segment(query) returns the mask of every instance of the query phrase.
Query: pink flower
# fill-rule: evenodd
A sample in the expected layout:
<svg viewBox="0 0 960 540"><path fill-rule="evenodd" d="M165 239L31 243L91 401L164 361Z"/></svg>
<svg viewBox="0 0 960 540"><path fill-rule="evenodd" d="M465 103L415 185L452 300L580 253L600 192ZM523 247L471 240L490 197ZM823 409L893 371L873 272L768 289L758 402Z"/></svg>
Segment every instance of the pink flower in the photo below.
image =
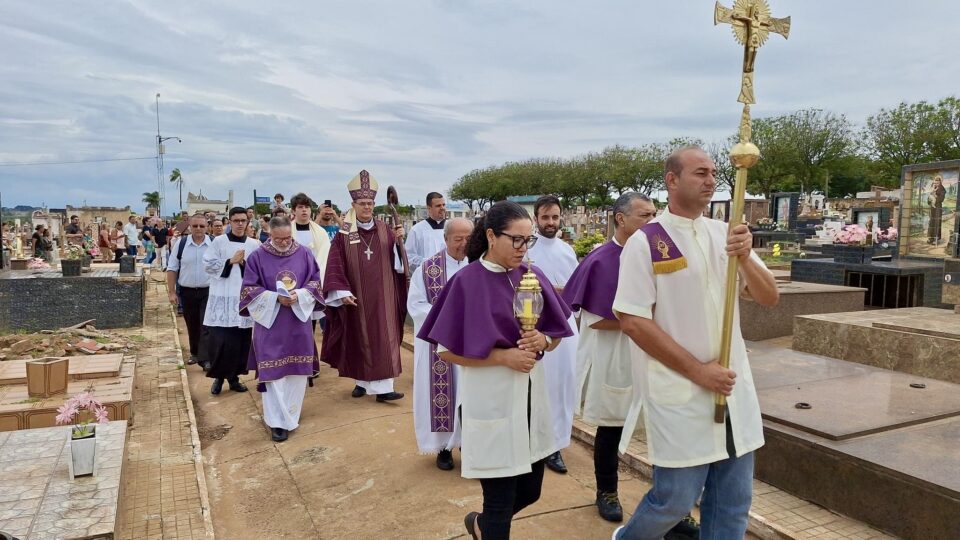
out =
<svg viewBox="0 0 960 540"><path fill-rule="evenodd" d="M56 409L60 414L56 416L55 420L58 425L63 425L72 423L79 411L75 404L72 400L69 400Z"/></svg>
<svg viewBox="0 0 960 540"><path fill-rule="evenodd" d="M98 424L103 424L109 421L107 409L103 406L100 406L94 409L94 414L96 418Z"/></svg>

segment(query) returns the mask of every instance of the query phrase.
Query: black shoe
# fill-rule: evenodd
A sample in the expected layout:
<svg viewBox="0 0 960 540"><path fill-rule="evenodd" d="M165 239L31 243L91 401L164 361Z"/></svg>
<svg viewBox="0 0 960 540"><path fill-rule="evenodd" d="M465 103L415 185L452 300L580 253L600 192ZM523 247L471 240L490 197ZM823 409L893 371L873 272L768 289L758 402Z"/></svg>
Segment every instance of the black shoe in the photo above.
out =
<svg viewBox="0 0 960 540"><path fill-rule="evenodd" d="M441 450L436 459L436 464L439 469L444 470L454 470L454 463L451 450Z"/></svg>
<svg viewBox="0 0 960 540"><path fill-rule="evenodd" d="M478 536L476 530L478 525L477 520L479 513L477 512L469 512L464 519L464 524L467 531L473 540L478 540Z"/></svg>
<svg viewBox="0 0 960 540"><path fill-rule="evenodd" d="M215 379L211 387L211 395L218 395L221 393L224 382L224 379Z"/></svg>
<svg viewBox="0 0 960 540"><path fill-rule="evenodd" d="M687 515L664 536L664 540L699 540L700 536L700 526L692 516Z"/></svg>
<svg viewBox="0 0 960 540"><path fill-rule="evenodd" d="M366 389L358 385L353 389L351 396L354 398L358 398L362 397L366 395Z"/></svg>
<svg viewBox="0 0 960 540"><path fill-rule="evenodd" d="M199 358L195 355L190 355L190 356L187 362L187 365L194 365L198 363L199 362Z"/></svg>
<svg viewBox="0 0 960 540"><path fill-rule="evenodd" d="M282 442L287 440L288 436L288 430L280 428L271 428L271 437L274 442Z"/></svg>
<svg viewBox="0 0 960 540"><path fill-rule="evenodd" d="M596 502L600 516L605 520L613 522L623 522L623 510L619 500L617 492L598 492Z"/></svg>
<svg viewBox="0 0 960 540"><path fill-rule="evenodd" d="M558 451L548 456L545 460L545 463L548 468L553 471L562 474L566 474L568 471L566 466L559 451Z"/></svg>
<svg viewBox="0 0 960 540"><path fill-rule="evenodd" d="M235 392L247 392L248 388L244 384L238 380L228 381L229 389Z"/></svg>
<svg viewBox="0 0 960 540"><path fill-rule="evenodd" d="M199 364L203 371L206 372L210 370L211 366L210 362L206 361L200 361Z"/></svg>
<svg viewBox="0 0 960 540"><path fill-rule="evenodd" d="M389 401L398 400L404 397L404 393L393 392L383 394L379 394L375 397L377 402L384 402Z"/></svg>

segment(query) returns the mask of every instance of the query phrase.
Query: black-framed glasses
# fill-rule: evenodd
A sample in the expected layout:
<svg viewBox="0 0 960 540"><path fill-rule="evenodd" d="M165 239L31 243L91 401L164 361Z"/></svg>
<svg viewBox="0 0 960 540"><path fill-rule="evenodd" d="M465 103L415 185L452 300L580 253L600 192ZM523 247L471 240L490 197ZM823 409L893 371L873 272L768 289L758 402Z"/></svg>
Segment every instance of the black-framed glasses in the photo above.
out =
<svg viewBox="0 0 960 540"><path fill-rule="evenodd" d="M503 233L502 236L508 237L512 240L512 244L514 249L519 249L525 245L528 249L533 247L536 243L539 237L535 236L511 235Z"/></svg>

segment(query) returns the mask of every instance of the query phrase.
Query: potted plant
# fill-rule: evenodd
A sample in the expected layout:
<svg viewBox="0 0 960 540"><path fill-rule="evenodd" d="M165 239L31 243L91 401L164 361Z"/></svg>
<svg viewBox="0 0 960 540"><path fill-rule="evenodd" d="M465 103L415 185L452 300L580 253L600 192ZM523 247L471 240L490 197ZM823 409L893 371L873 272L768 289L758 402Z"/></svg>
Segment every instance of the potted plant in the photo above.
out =
<svg viewBox="0 0 960 540"><path fill-rule="evenodd" d="M58 414L55 420L58 425L65 425L72 424L68 436L68 444L71 454L69 465L71 479L78 476L93 475L95 462L96 448L96 426L92 423L101 424L108 422L108 413L106 408L87 391L73 396L57 409Z"/></svg>
<svg viewBox="0 0 960 540"><path fill-rule="evenodd" d="M84 254L82 247L75 245L70 245L66 247L65 253L66 257L60 261L63 277L75 277L81 275L82 263L82 258Z"/></svg>
<svg viewBox="0 0 960 540"><path fill-rule="evenodd" d="M834 261L838 262L860 264L871 264L875 249L873 244L867 240L872 240L871 233L864 227L856 224L852 224L845 227L833 235L834 247Z"/></svg>

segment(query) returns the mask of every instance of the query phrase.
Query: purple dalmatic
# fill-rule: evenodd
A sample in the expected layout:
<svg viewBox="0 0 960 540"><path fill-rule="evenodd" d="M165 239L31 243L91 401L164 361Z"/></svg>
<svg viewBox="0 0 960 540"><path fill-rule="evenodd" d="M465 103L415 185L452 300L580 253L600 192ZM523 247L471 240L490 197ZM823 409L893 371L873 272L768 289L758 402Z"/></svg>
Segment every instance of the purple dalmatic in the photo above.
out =
<svg viewBox="0 0 960 540"><path fill-rule="evenodd" d="M456 404L454 397L456 393L455 380L453 376L453 367L438 356L436 344L431 343L429 356L431 365L430 376L431 431L437 433L448 433L453 431ZM431 306L435 304L447 282L446 269L446 249L424 260L422 264L422 273L427 299Z"/></svg>
<svg viewBox="0 0 960 540"><path fill-rule="evenodd" d="M567 282L563 290L562 297L573 310L578 310L582 308L598 316L612 320L616 319L612 309L618 283L622 246L611 240L590 252L575 270Z"/></svg>
<svg viewBox="0 0 960 540"><path fill-rule="evenodd" d="M252 346L248 367L257 370L257 377L260 382L274 381L290 375L312 375L318 358L311 322L299 320L291 307L281 306L270 329L258 323L254 327ZM247 260L240 298L240 315L249 316L251 306L264 292L277 292L276 282L282 282L288 290L305 289L315 300L314 311L323 310L323 304L319 268L313 255L309 250L294 241L292 246L287 252L279 252L269 241L252 253Z"/></svg>
<svg viewBox="0 0 960 540"><path fill-rule="evenodd" d="M521 328L514 314L513 304L516 287L527 270L525 264L507 272L494 272L485 268L480 261L475 261L457 272L443 289L418 333L419 338L432 344L441 344L456 355L474 359L487 359L494 348L515 348L521 335ZM546 277L535 266L533 270L539 279L543 292L544 306L536 327L542 333L553 338L569 337L573 334L568 322L570 311Z"/></svg>

